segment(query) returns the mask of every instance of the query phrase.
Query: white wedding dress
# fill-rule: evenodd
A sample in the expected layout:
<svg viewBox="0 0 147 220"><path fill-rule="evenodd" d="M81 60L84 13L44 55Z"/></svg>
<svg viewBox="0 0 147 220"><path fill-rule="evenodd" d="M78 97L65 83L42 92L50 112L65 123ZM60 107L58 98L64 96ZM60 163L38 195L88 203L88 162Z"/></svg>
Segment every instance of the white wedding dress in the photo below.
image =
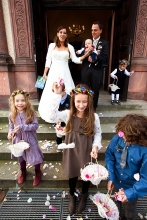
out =
<svg viewBox="0 0 147 220"><path fill-rule="evenodd" d="M41 117L43 119L46 121L47 121L48 115L48 113L50 106L48 101L51 95L53 82L57 81L60 78L64 79L65 88L67 93L69 94L71 90L75 87L69 68L68 62L70 58L73 62L81 64L80 58L76 57L74 50L74 48L69 44L68 43L68 48L70 52L69 54L69 52L65 50L61 51L57 50L54 50L55 46L55 44L53 43L51 44L50 45L48 51L46 63L46 66L50 68L44 90L43 91L39 105L39 106L38 110Z"/></svg>

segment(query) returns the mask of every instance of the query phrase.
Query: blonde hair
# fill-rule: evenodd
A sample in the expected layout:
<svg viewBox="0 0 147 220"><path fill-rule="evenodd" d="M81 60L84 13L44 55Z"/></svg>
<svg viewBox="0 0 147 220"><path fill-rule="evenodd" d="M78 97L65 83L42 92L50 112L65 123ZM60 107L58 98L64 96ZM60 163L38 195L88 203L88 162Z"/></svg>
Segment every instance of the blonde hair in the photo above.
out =
<svg viewBox="0 0 147 220"><path fill-rule="evenodd" d="M26 103L26 108L24 109L25 117L27 123L31 123L34 119L34 115L36 115L36 114L35 110L34 110L32 105L30 101L30 95L27 91L23 90L15 90L11 95L9 99L9 103L11 114L11 119L14 124L17 114L17 110L15 106L15 99L16 95L21 94L24 96Z"/></svg>
<svg viewBox="0 0 147 220"><path fill-rule="evenodd" d="M93 97L87 94L86 94L88 98L88 103L87 107L84 112L84 118L83 133L88 136L90 136L90 137L94 135L94 121L95 121L93 105ZM71 133L73 129L73 123L76 116L77 110L75 106L75 96L79 93L72 93L72 95L70 101L70 114L69 119L66 125L65 129L65 133ZM79 89L84 87L87 90L89 90L89 88L88 86L83 84L78 84L75 89ZM82 94L81 92L80 94Z"/></svg>

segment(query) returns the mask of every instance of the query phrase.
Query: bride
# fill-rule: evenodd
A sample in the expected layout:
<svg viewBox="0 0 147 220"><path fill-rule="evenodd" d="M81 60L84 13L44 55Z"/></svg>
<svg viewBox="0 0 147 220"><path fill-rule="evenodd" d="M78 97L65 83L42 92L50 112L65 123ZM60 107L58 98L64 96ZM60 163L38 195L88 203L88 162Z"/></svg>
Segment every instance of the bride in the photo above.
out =
<svg viewBox="0 0 147 220"><path fill-rule="evenodd" d="M57 30L57 34L55 37L54 42L56 43L51 43L49 46L47 54L44 72L43 77L46 77L48 71L49 71L45 87L42 94L38 110L41 117L43 120L47 121L48 110L50 107L48 104L48 100L50 97L52 89L53 82L57 81L61 77L64 81L66 91L69 95L71 89L75 88L75 86L70 72L68 62L70 58L74 63L81 64L83 59L84 59L88 56L90 52L89 51L81 57L77 57L74 50L73 46L68 43L66 28L62 26L60 26Z"/></svg>

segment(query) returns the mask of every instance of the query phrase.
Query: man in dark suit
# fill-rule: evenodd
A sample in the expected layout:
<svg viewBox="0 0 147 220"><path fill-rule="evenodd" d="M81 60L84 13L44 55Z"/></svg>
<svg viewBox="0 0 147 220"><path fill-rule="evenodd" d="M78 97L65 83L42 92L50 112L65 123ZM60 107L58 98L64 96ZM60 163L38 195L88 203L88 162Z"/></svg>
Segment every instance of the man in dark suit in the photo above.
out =
<svg viewBox="0 0 147 220"><path fill-rule="evenodd" d="M104 66L107 62L109 53L109 47L108 42L100 37L100 36L102 32L103 26L99 21L92 23L92 30L93 44L95 47L99 55L98 54L97 58L95 62L93 62L91 57L90 56L84 59L82 64L81 75L81 83L87 84L94 92L94 109L96 109L98 102L101 79L104 71Z"/></svg>

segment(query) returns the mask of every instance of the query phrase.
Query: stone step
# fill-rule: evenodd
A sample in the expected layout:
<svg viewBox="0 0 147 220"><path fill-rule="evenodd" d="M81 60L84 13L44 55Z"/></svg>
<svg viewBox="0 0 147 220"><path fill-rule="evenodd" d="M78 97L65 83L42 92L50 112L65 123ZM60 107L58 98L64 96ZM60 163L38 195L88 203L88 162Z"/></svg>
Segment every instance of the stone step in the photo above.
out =
<svg viewBox="0 0 147 220"><path fill-rule="evenodd" d="M147 116L147 109L145 110L146 109L142 109L126 110L127 109L123 110L119 110L115 109L113 110L108 108L106 111L106 109L102 111L97 110L97 114L99 115L100 121L102 123L116 123L123 117L127 114L131 113L132 114L143 114ZM8 119L9 111L0 111L0 123L8 123ZM40 117L38 111L37 113L38 119L38 123L41 124L48 124L50 126L51 124L46 122Z"/></svg>
<svg viewBox="0 0 147 220"><path fill-rule="evenodd" d="M55 140L56 136L54 126L53 128L53 124L49 124L45 123L47 124L40 124L38 129L37 134L38 140ZM106 123L108 124L102 124L101 122L102 134L102 139L104 140L108 140L106 139L110 140L114 134L115 132L115 128L116 124ZM8 124L4 124L0 123L0 138L1 140L5 140L7 139L8 129Z"/></svg>
<svg viewBox="0 0 147 220"><path fill-rule="evenodd" d="M0 188L3 189L20 188L20 187L24 189L32 189L33 187L32 183L33 183L34 169L35 168L29 165L28 164L27 171L27 175L26 182L23 184L18 186L17 181L17 180L19 173L19 165L17 161L9 160L1 160L0 163ZM42 174L43 172L41 183L34 189L47 188L59 188L64 188L62 189L68 188L68 178L64 175L60 161L44 161L42 165L41 166ZM104 182L104 180L99 184L99 188L106 188L106 185L107 181L105 180ZM81 184L80 177L78 181L77 187L81 187ZM103 161L99 161L99 164L104 165L105 165ZM47 166L44 170L43 167L46 163L48 167ZM91 184L91 188L95 188L97 187Z"/></svg>
<svg viewBox="0 0 147 220"><path fill-rule="evenodd" d="M100 94L99 103L97 109L97 111L104 111L109 109L110 110L136 110L134 109L142 110L146 110L147 108L147 102L143 100L133 100L127 99L127 101L125 102L121 102L121 105L116 105L118 104L112 105L111 104L111 96L105 91L104 90L102 94ZM38 111L38 107L39 101L37 100L31 100L31 102L33 105L35 110Z"/></svg>
<svg viewBox="0 0 147 220"><path fill-rule="evenodd" d="M50 139L50 143L45 141L46 140L40 140L39 143L39 145L44 155L44 160L51 161L61 161L62 159L62 150L58 150L55 141L51 140ZM11 142L7 140L1 140L0 143L0 160L6 160L10 158L11 157L11 153L9 149L9 145L11 145ZM99 160L104 160L105 155L104 154L107 147L110 141L106 140L103 140L102 143L103 148L99 151L99 157L98 155ZM49 147L44 149L44 143L49 143L48 145Z"/></svg>

